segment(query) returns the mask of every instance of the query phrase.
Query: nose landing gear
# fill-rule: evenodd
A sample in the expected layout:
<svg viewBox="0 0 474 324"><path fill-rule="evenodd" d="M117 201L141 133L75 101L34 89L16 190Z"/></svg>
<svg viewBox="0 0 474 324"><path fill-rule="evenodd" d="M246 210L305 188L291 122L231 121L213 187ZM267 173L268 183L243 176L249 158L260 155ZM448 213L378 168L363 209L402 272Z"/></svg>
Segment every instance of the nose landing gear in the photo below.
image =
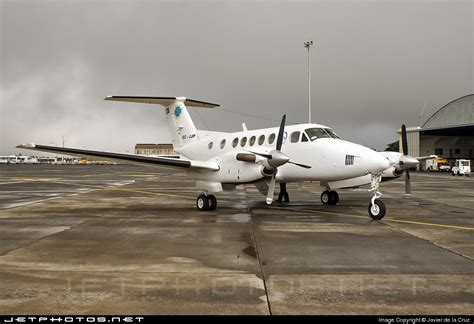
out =
<svg viewBox="0 0 474 324"><path fill-rule="evenodd" d="M378 199L383 195L379 191L379 185L381 181L381 174L371 175L371 189L368 191L373 192L373 197L372 197L368 207L368 213L373 219L380 220L384 217L386 213L386 209L385 205L382 200Z"/></svg>

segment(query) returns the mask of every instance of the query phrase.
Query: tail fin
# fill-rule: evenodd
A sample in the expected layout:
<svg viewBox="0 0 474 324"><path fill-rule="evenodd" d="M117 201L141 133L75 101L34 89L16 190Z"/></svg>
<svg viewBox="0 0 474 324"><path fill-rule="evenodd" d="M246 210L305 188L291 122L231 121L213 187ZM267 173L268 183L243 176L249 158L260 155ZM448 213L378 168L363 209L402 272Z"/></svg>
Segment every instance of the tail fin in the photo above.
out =
<svg viewBox="0 0 474 324"><path fill-rule="evenodd" d="M191 107L210 108L220 107L217 104L188 99L185 97L142 97L120 96L108 96L104 100L155 104L162 105L165 109L165 114L174 150L198 140L196 128L187 110L186 105Z"/></svg>

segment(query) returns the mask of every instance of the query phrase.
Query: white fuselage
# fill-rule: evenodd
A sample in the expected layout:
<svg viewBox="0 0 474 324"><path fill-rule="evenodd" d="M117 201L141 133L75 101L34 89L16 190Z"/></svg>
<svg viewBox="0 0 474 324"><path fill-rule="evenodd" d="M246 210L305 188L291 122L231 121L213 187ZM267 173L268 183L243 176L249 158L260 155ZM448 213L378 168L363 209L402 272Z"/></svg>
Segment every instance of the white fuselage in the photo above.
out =
<svg viewBox="0 0 474 324"><path fill-rule="evenodd" d="M331 130L327 126L315 124L286 125L284 139L281 151L292 161L310 166L312 168L304 168L288 163L278 168L277 180L286 182L299 181L332 181L357 177L371 173L376 175L389 167L389 161L372 149L334 137L321 137L310 139L305 130L313 128ZM213 162L218 163L220 170L212 172L189 172L196 180L225 183L248 183L262 179L263 159L254 163L239 161L236 157L238 153L247 153L251 152L268 153L275 149L276 139L278 132L278 127L264 129L250 130L232 133L199 131L198 136L199 140L179 148L177 152L190 159Z"/></svg>

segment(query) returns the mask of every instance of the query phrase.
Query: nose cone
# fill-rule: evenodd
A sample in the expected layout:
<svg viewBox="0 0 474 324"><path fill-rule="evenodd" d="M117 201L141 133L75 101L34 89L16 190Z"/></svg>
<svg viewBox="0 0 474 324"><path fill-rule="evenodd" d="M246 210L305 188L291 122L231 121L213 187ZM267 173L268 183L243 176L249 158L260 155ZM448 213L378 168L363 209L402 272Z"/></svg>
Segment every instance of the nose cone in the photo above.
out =
<svg viewBox="0 0 474 324"><path fill-rule="evenodd" d="M367 166L367 171L374 174L383 172L386 169L390 166L390 163L388 159L384 156L375 151L368 149L368 150L364 155L364 159Z"/></svg>

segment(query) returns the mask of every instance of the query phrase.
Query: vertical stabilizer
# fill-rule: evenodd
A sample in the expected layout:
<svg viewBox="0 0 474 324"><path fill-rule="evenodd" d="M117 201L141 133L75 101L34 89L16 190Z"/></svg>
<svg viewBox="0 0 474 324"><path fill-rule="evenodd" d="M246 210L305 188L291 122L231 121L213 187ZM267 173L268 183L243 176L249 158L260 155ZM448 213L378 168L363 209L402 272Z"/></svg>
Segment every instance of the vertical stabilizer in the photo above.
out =
<svg viewBox="0 0 474 324"><path fill-rule="evenodd" d="M172 104L165 108L165 114L168 125L171 138L174 149L177 149L188 144L198 140L196 128L185 105L186 97L177 97L175 101Z"/></svg>
<svg viewBox="0 0 474 324"><path fill-rule="evenodd" d="M195 126L190 116L185 104L192 107L205 108L214 108L220 106L217 104L189 99L185 97L160 97L116 96L107 96L104 100L112 101L133 102L137 103L156 104L165 107L165 116L167 121L172 142L174 149L178 149L186 145L198 140L197 131Z"/></svg>

